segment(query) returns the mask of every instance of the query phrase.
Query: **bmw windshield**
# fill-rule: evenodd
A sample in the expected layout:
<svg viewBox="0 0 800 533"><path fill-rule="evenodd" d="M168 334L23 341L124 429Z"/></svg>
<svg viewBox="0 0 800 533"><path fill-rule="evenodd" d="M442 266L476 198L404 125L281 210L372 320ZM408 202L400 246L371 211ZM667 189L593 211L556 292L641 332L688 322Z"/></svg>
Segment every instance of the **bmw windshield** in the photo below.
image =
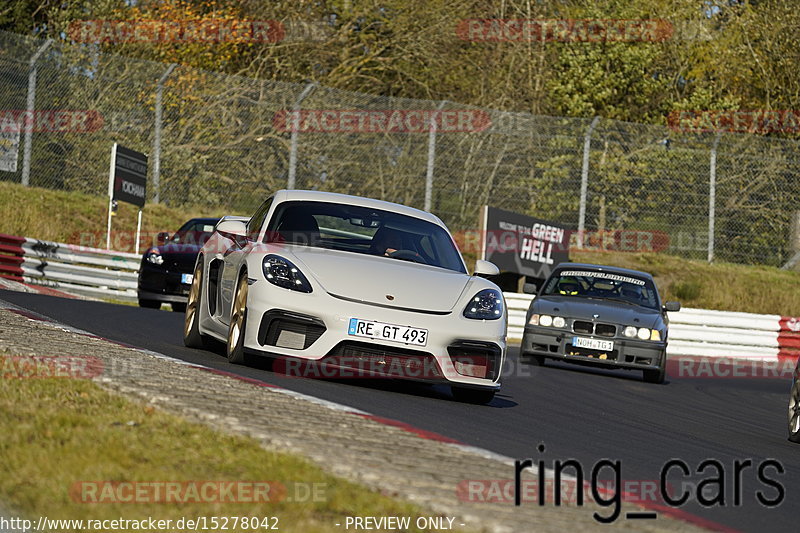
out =
<svg viewBox="0 0 800 533"><path fill-rule="evenodd" d="M543 289L542 295L556 295L579 298L604 299L638 305L654 309L659 309L659 300L656 288L653 281L623 274L586 270L563 270L550 278Z"/></svg>

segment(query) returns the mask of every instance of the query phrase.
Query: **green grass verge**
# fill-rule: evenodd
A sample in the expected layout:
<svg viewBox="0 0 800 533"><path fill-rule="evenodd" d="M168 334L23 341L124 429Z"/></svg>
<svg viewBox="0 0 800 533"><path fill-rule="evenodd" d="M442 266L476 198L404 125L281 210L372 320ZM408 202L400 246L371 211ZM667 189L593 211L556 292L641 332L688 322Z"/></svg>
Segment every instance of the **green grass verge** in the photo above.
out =
<svg viewBox="0 0 800 533"><path fill-rule="evenodd" d="M149 517L177 520L182 517L217 516L278 517L280 531L315 532L341 531L346 516L427 516L420 509L327 474L306 460L287 454L265 451L254 439L228 435L105 391L92 382L68 379L11 379L0 377L0 472L0 503L29 518L44 516L53 519L141 519ZM317 489L317 501L250 503L78 503L69 491L77 481L107 481L123 482L182 481L278 481L288 488L288 496L305 494L292 482L300 482ZM228 527L232 532L246 529Z"/></svg>
<svg viewBox="0 0 800 533"><path fill-rule="evenodd" d="M8 234L93 247L105 248L108 202L107 198L75 192L57 191L33 187L26 188L14 183L0 182L0 218L3 222L0 232ZM226 214L220 210L210 210L197 207L173 208L160 204L147 204L143 210L141 252L159 231L175 232L188 218L200 216L219 216ZM137 222L138 208L132 204L119 203L118 211L112 219L112 250L133 252Z"/></svg>
<svg viewBox="0 0 800 533"><path fill-rule="evenodd" d="M761 267L687 260L664 254L652 254L572 251L571 260L599 263L648 271L655 275L662 295L669 299L679 300L686 307L800 316L800 272L783 271L772 267ZM0 182L0 220L4 221L0 232L62 242L105 247L105 233L107 202L105 198L78 193L35 188L26 188L14 183ZM196 216L217 216L227 214L221 210L206 210L199 208L172 208L162 205L147 204L143 216L143 233L151 239L159 231L174 231L189 218ZM134 205L120 204L119 211L114 218L113 227L118 236L112 239L112 248L122 251L132 251L137 211ZM467 256L468 263L474 262L474 256Z"/></svg>

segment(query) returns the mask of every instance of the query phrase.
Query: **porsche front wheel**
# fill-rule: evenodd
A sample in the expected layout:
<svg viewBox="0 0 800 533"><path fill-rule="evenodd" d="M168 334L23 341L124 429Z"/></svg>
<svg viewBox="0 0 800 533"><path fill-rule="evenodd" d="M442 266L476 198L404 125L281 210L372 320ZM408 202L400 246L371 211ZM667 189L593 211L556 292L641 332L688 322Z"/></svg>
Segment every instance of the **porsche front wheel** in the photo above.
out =
<svg viewBox="0 0 800 533"><path fill-rule="evenodd" d="M248 286L246 272L239 277L232 305L229 330L227 340L227 349L226 351L229 362L236 364L244 364L244 342L246 319L246 309Z"/></svg>
<svg viewBox="0 0 800 533"><path fill-rule="evenodd" d="M207 348L209 343L209 338L199 332L199 316L201 301L202 287L203 262L202 257L198 259L195 269L186 307L184 330L184 345L191 348Z"/></svg>

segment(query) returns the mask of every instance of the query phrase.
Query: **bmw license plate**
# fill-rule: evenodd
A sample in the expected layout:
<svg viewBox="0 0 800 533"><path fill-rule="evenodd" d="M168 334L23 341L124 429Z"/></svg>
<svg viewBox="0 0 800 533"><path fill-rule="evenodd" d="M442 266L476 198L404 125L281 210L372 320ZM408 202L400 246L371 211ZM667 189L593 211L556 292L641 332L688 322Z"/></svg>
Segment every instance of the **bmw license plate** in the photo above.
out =
<svg viewBox="0 0 800 533"><path fill-rule="evenodd" d="M193 280L193 274L187 274L183 273L185 274L181 274L181 283L184 284L192 284Z"/></svg>
<svg viewBox="0 0 800 533"><path fill-rule="evenodd" d="M426 346L427 340L428 330L424 329L396 325L354 318L349 320L348 334L353 336L369 338L422 346Z"/></svg>
<svg viewBox="0 0 800 533"><path fill-rule="evenodd" d="M572 345L575 347L603 351L612 351L614 346L614 342L598 339L579 337L575 336L572 340Z"/></svg>

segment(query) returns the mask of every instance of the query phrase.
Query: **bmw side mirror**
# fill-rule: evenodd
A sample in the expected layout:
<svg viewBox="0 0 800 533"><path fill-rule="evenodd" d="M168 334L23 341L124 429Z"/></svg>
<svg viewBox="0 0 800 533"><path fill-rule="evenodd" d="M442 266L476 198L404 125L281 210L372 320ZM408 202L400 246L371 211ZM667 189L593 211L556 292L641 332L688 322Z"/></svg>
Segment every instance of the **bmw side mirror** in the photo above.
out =
<svg viewBox="0 0 800 533"><path fill-rule="evenodd" d="M538 288L536 284L527 282L523 284L523 293L528 294L536 294L538 290Z"/></svg>
<svg viewBox="0 0 800 533"><path fill-rule="evenodd" d="M674 301L669 301L664 303L663 309L668 312L675 312L680 311L681 307L681 306L680 302Z"/></svg>
<svg viewBox="0 0 800 533"><path fill-rule="evenodd" d="M156 237L157 245L162 245L166 243L169 239L169 233L167 232L159 232Z"/></svg>
<svg viewBox="0 0 800 533"><path fill-rule="evenodd" d="M475 266L473 275L498 275L500 272L499 268L494 264L488 261L482 260L477 260Z"/></svg>

